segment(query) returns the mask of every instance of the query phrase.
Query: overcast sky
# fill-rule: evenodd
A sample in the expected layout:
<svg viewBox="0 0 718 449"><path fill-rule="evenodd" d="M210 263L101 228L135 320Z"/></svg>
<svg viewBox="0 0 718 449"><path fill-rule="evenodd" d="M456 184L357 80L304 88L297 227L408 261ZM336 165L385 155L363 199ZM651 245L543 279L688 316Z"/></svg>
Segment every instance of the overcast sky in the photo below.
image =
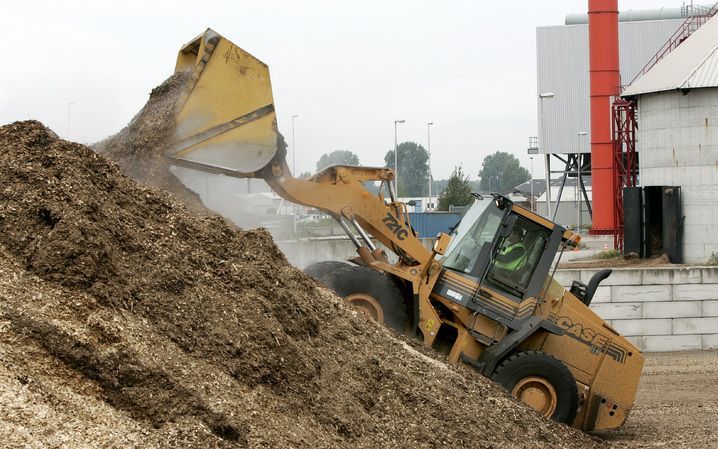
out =
<svg viewBox="0 0 718 449"><path fill-rule="evenodd" d="M82 142L94 142L121 129L146 102L149 91L172 73L178 49L209 26L269 65L280 131L291 141L291 115L296 114L297 171L313 171L320 154L340 149L358 153L362 165L383 165L383 155L394 146L394 119L406 119L399 129L399 141L412 140L426 146L428 121L436 123L431 130L432 170L435 179L448 178L454 166L462 163L465 171L475 180L484 157L497 150L512 152L529 168L526 150L529 136L537 135L535 36L536 26L561 25L567 13L586 11L587 1L392 1L133 1L70 1L4 0L0 23L0 42L4 43L0 81L0 124L31 118L41 120L63 137ZM619 0L620 10L681 6L679 1ZM535 174L541 177L541 165L535 165Z"/></svg>

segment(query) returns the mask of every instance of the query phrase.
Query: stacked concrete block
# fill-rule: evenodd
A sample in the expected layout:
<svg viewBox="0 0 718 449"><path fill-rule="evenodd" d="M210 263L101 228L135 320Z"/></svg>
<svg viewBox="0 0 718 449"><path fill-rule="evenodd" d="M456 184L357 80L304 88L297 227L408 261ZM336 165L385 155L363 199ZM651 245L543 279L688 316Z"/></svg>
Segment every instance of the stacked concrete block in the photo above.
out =
<svg viewBox="0 0 718 449"><path fill-rule="evenodd" d="M711 349L718 349L718 267L662 267L641 269L623 268L614 269L612 275L601 283L592 301L591 308L623 335L633 342L642 350L648 352ZM583 269L578 270L560 270L556 272L556 279L569 289L573 280L579 280L587 284L598 269Z"/></svg>

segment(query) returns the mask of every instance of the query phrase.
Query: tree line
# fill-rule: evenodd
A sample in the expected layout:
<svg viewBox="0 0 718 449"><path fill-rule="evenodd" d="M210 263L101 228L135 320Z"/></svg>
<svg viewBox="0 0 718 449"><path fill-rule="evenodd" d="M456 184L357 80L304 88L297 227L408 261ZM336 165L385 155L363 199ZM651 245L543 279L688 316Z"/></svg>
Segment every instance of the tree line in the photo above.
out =
<svg viewBox="0 0 718 449"><path fill-rule="evenodd" d="M530 175L527 169L521 166L518 160L513 154L498 151L485 157L477 181L472 181L461 165L457 165L449 179L436 180L432 179L432 194L439 194L437 210L448 210L450 206L462 206L471 204L473 200L471 193L476 191L487 192L510 193L514 187L530 179ZM399 197L426 197L429 193L429 154L423 146L415 142L407 141L398 145L398 157ZM346 150L338 150L322 155L316 164L317 172L332 165L360 165L359 157L353 152ZM385 167L394 168L394 149L390 149L384 156ZM305 178L311 175L308 171L300 174L299 178ZM368 185L369 190L374 190L373 186Z"/></svg>

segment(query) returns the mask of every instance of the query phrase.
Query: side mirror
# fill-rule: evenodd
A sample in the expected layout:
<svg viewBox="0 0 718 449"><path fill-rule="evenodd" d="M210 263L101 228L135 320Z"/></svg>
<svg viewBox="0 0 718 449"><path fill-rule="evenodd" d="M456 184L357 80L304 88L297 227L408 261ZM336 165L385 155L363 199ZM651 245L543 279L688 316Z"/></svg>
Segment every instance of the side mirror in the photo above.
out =
<svg viewBox="0 0 718 449"><path fill-rule="evenodd" d="M444 255L449 245L451 240L451 236L447 234L443 233L439 233L433 248L433 252L440 255Z"/></svg>
<svg viewBox="0 0 718 449"><path fill-rule="evenodd" d="M499 230L499 236L504 238L509 237L517 221L517 216L512 214L508 216L504 222Z"/></svg>

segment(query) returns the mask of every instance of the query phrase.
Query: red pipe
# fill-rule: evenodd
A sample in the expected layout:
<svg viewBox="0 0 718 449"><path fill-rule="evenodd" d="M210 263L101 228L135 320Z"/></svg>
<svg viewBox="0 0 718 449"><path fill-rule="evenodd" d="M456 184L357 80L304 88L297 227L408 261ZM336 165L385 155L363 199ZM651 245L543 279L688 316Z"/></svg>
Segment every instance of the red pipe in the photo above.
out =
<svg viewBox="0 0 718 449"><path fill-rule="evenodd" d="M611 97L618 94L620 82L618 35L618 0L588 0L589 45L590 99L592 200L593 209L591 234L613 234L615 207L614 200L613 151L611 127Z"/></svg>

